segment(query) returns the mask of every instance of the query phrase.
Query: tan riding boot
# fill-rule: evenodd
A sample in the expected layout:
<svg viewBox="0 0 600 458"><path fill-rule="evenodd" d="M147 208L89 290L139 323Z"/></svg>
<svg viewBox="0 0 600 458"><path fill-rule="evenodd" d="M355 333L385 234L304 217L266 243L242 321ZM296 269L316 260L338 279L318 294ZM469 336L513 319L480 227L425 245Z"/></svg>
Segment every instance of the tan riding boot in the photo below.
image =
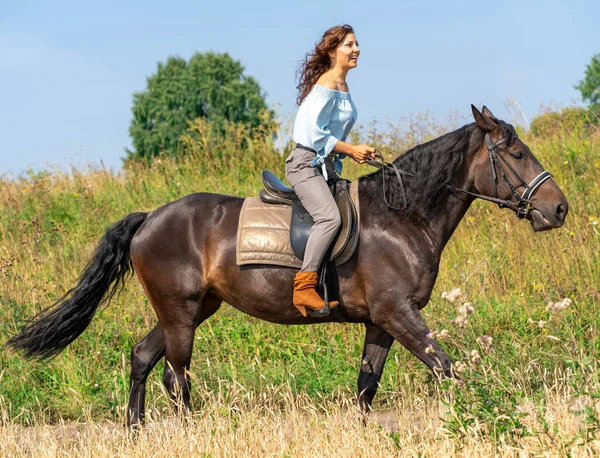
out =
<svg viewBox="0 0 600 458"><path fill-rule="evenodd" d="M306 309L307 308L318 311L324 309L324 301L315 290L318 282L318 276L317 272L307 272L299 271L294 278L294 283L293 304L300 312L304 317L308 316ZM332 309L339 305L339 301L331 301L328 306Z"/></svg>

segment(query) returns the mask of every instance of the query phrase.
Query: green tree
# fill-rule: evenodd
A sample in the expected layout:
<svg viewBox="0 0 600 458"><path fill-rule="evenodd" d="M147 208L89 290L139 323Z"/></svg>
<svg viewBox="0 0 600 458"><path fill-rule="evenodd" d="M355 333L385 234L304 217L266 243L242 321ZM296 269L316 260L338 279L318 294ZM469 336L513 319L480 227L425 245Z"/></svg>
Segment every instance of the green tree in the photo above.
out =
<svg viewBox="0 0 600 458"><path fill-rule="evenodd" d="M585 78L574 87L581 92L583 100L587 100L592 105L600 104L600 54L597 54L592 57L591 63L586 67Z"/></svg>
<svg viewBox="0 0 600 458"><path fill-rule="evenodd" d="M134 150L126 150L128 158L151 158L163 152L171 156L177 155L180 137L186 132L188 122L200 117L207 119L216 130L223 130L226 121L242 123L253 129L265 121L264 111L267 111L267 120L272 120L275 114L268 109L259 84L254 78L243 74L244 68L240 63L227 54L207 53L195 53L188 62L179 57L169 57L166 63L159 62L157 72L147 79L147 86L144 92L134 93L133 110L133 118L129 130Z"/></svg>

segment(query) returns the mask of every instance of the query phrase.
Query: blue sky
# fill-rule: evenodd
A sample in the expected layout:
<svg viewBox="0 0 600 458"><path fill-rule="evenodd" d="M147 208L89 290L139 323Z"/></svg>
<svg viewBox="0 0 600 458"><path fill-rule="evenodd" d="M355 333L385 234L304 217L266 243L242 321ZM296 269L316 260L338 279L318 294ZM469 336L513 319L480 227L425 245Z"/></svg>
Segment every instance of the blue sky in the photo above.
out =
<svg viewBox="0 0 600 458"><path fill-rule="evenodd" d="M1 0L0 11L0 174L17 174L31 166L36 170L55 165L62 167L90 163L119 168L125 147L130 146L128 131L131 115L132 94L145 88L146 79L170 54L188 58L196 51L226 52L242 62L248 75L255 76L267 94L267 103L280 105L279 111L292 117L295 110L295 67L328 27L347 22L354 27L362 50L358 68L348 74L348 84L359 110L359 122L368 124L371 119L392 120L428 110L440 118L456 110L464 123L470 122L470 104L487 105L498 117L510 117L503 103L506 98L517 99L528 119L536 115L541 104L556 103L567 104L579 99L579 92L572 87L581 79L592 55L600 52L600 34L596 25L600 12L599 1L505 1L501 2L412 0L366 1L220 1L118 1L86 2L70 0Z"/></svg>

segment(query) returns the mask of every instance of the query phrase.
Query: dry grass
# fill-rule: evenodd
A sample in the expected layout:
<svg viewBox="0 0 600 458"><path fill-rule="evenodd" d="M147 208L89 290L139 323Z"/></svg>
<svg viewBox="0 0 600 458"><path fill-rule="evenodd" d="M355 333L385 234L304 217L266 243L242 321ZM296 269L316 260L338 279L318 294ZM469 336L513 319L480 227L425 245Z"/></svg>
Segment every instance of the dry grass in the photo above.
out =
<svg viewBox="0 0 600 458"><path fill-rule="evenodd" d="M290 389L272 388L272 392L259 397L238 387L236 393L203 392L205 407L186 417L150 411L148 424L136 433L129 431L120 423L64 423L50 426L41 421L38 426L24 427L9 422L0 428L0 454L4 457L144 457L316 457L451 456L469 457L508 456L555 456L592 457L600 454L600 441L572 440L584 425L573 410L581 407L582 398L575 398L572 391L560 376L555 376L552 384L545 388L543 401L545 408L541 416L538 408L539 400L524 400L520 408L529 414L526 425L534 434L512 441L491 441L485 433L486 425L474 423L459 437L452 436L445 428L445 420L453 413L440 398L449 394L439 392L433 396L404 392L392 410L371 413L365 427L352 398L336 402L321 402L302 396L294 395ZM544 434L540 417L551 428Z"/></svg>

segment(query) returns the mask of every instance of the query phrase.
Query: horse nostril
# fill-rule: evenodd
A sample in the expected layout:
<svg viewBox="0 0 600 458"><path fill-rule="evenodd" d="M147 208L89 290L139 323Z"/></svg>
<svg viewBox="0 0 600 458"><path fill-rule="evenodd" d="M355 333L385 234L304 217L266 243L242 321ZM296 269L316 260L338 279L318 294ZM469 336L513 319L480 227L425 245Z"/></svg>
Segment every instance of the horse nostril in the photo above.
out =
<svg viewBox="0 0 600 458"><path fill-rule="evenodd" d="M556 214L558 217L562 217L565 213L565 207L562 205L564 204L559 204L556 209Z"/></svg>

